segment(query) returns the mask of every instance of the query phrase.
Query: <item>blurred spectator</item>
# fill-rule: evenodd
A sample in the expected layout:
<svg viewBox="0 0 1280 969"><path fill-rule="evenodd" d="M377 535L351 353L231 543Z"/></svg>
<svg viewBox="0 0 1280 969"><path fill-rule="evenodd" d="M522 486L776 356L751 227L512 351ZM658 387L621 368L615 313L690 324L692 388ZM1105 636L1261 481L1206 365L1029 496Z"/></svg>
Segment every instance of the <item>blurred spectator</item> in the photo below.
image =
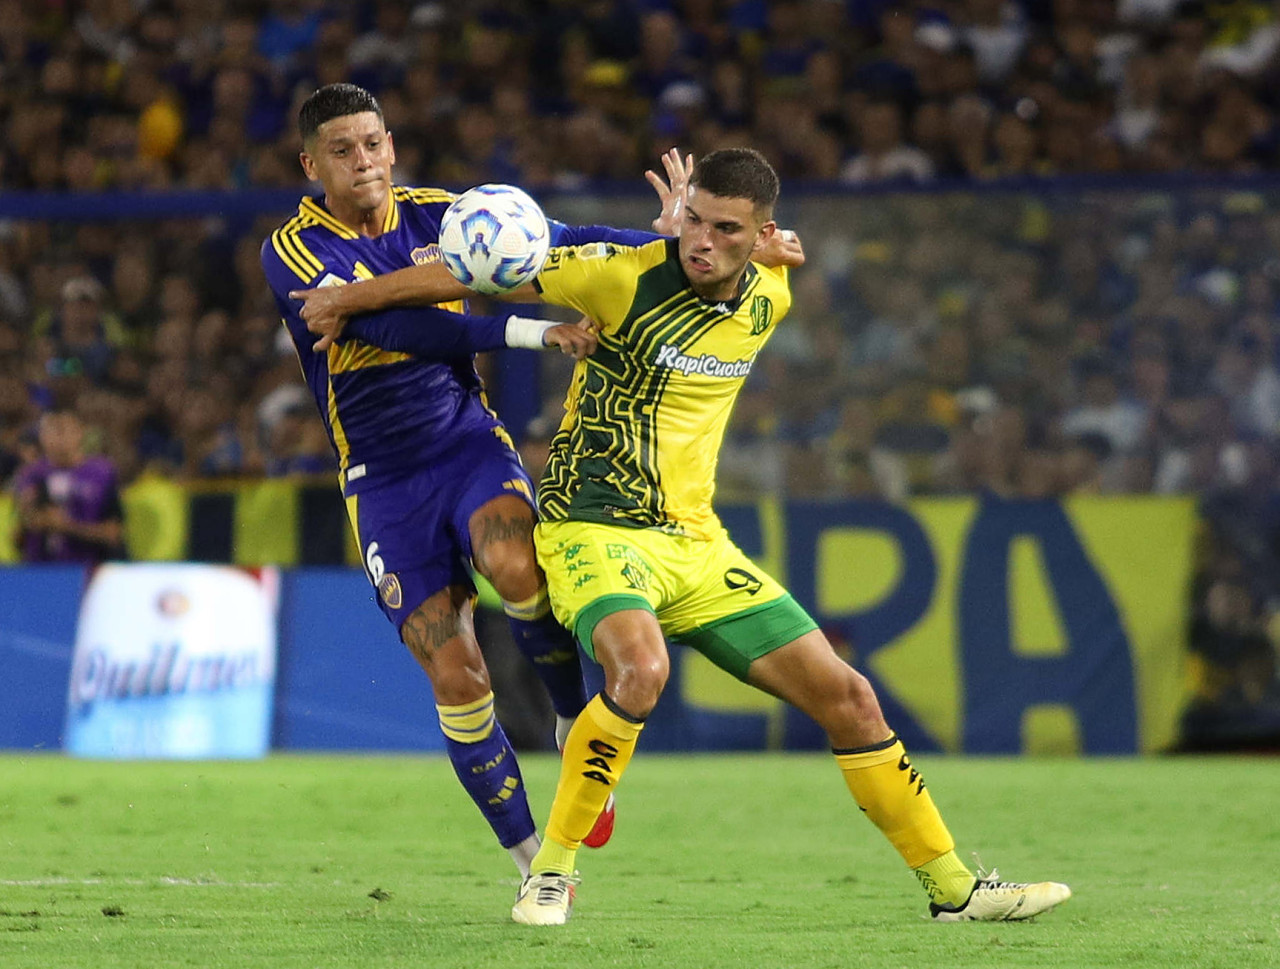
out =
<svg viewBox="0 0 1280 969"><path fill-rule="evenodd" d="M1197 692L1184 715L1182 748L1190 750L1274 744L1280 737L1280 680L1276 650L1266 630L1264 615L1246 585L1233 575L1210 578L1192 627L1191 645Z"/></svg>
<svg viewBox="0 0 1280 969"><path fill-rule="evenodd" d="M19 544L24 562L73 562L94 563L123 557L123 517L115 469L107 458L84 456L84 426L74 410L50 410L40 417L38 439L41 457L18 470L14 485L21 529Z"/></svg>
<svg viewBox="0 0 1280 969"><path fill-rule="evenodd" d="M181 442L182 462L180 473L190 478L212 478L238 475L245 469L247 456L236 421L234 401L226 392L225 380L222 387L212 383L196 385L187 389L183 397L178 429Z"/></svg>
<svg viewBox="0 0 1280 969"><path fill-rule="evenodd" d="M20 365L16 355L0 354L0 490L5 487L19 467L35 459L38 455L33 427L34 407L29 393L23 382Z"/></svg>
<svg viewBox="0 0 1280 969"><path fill-rule="evenodd" d="M1244 435L1274 438L1280 435L1280 375L1264 354L1258 340L1251 335L1241 334L1221 348L1211 379L1213 387L1227 399L1236 428Z"/></svg>
<svg viewBox="0 0 1280 969"><path fill-rule="evenodd" d="M1093 359L1082 362L1080 369L1081 392L1079 405L1069 410L1063 418L1061 428L1067 439L1097 441L1088 447L1102 458L1115 453L1128 453L1136 448L1141 440L1145 424L1143 409L1136 403L1121 396L1117 379L1110 365L1104 361Z"/></svg>
<svg viewBox="0 0 1280 969"><path fill-rule="evenodd" d="M270 477L334 473L338 468L323 428L313 417L311 408L292 404L284 410L270 427L265 454L265 474Z"/></svg>
<svg viewBox="0 0 1280 969"><path fill-rule="evenodd" d="M1110 125L1110 132L1124 148L1132 152L1141 149L1159 128L1163 113L1160 62L1153 54L1146 52L1133 55L1127 63L1117 102L1117 108Z"/></svg>
<svg viewBox="0 0 1280 969"><path fill-rule="evenodd" d="M999 84L1012 72L1027 38L1027 29L1023 7L1011 0L968 0L962 6L962 21L958 33L959 39L974 51L977 70L982 83L989 86Z"/></svg>
<svg viewBox="0 0 1280 969"><path fill-rule="evenodd" d="M1007 112L998 117L992 129L993 155L991 166L991 174L996 177L1011 178L1044 174L1042 164L1039 160L1039 131L1032 121L1014 112Z"/></svg>
<svg viewBox="0 0 1280 969"><path fill-rule="evenodd" d="M314 44L325 15L323 0L272 0L266 13L258 25L255 40L255 49L279 69L287 69L306 51Z"/></svg>
<svg viewBox="0 0 1280 969"><path fill-rule="evenodd" d="M872 466L888 497L897 499L938 490L939 468L950 442L949 413L940 413L933 407L937 401L931 393L926 371L914 367L902 372L899 380L882 401L875 434Z"/></svg>
<svg viewBox="0 0 1280 969"><path fill-rule="evenodd" d="M888 182L923 182L933 178L933 166L928 157L919 149L904 143L901 109L893 101L870 102L863 107L858 116L859 145L861 150L840 169L840 180L853 184Z"/></svg>
<svg viewBox="0 0 1280 969"><path fill-rule="evenodd" d="M347 66L362 77L364 84L375 90L383 90L390 84L398 81L412 62L414 53L414 39L410 33L410 6L400 0L376 0L372 26L353 41L346 51ZM370 85L371 72L375 82ZM309 42L316 40L313 34Z"/></svg>
<svg viewBox="0 0 1280 969"><path fill-rule="evenodd" d="M868 97L892 100L909 110L914 107L919 97L918 73L927 56L917 39L915 12L903 5L889 4L879 14L879 44L868 53L856 68L852 78L855 91L865 92Z"/></svg>
<svg viewBox="0 0 1280 969"><path fill-rule="evenodd" d="M51 362L61 373L84 374L93 384L101 384L106 378L115 354L128 340L121 319L105 310L105 288L92 276L77 276L67 280L60 290L60 308L52 314L41 314L35 322L34 331L49 342Z"/></svg>
<svg viewBox="0 0 1280 969"><path fill-rule="evenodd" d="M975 95L965 95L954 99L948 111L948 127L953 159L952 172L976 179L988 177L992 173L989 160L990 130L992 112L988 102Z"/></svg>

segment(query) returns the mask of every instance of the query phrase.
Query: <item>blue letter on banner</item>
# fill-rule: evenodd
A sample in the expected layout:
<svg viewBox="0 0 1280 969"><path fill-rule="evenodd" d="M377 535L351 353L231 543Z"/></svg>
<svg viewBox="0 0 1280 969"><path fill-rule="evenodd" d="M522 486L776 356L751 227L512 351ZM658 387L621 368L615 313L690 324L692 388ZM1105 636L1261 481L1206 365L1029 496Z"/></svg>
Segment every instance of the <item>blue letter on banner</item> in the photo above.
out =
<svg viewBox="0 0 1280 969"><path fill-rule="evenodd" d="M1022 717L1026 708L1041 704L1064 704L1076 710L1084 753L1132 753L1138 750L1134 674L1129 643L1111 594L1088 557L1064 509L1055 501L1006 501L986 496L968 537L961 573L960 638L964 688L963 749L972 753L1020 753ZM1069 647L1062 656L1032 657L1016 654L1012 648L1009 581L1010 549L1015 539L1026 537L1038 542Z"/></svg>
<svg viewBox="0 0 1280 969"><path fill-rule="evenodd" d="M910 750L939 751L939 741L925 730L868 667L866 659L914 626L928 611L937 581L937 564L928 539L919 522L906 510L891 504L873 501L850 501L837 504L787 502L787 514L790 592L824 627L837 627L853 646L857 668L873 682L886 719ZM898 544L903 569L897 586L871 608L846 616L825 616L817 612L817 583L818 543L823 533L833 529L851 529L885 533ZM850 562L848 582L859 582L857 562Z"/></svg>

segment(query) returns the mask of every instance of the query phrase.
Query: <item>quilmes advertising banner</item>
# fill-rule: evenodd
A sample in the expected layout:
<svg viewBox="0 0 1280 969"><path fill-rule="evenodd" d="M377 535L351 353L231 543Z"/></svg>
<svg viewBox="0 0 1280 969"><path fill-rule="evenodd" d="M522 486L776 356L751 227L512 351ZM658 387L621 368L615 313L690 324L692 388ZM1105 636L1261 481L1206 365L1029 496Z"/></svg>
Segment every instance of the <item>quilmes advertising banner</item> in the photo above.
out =
<svg viewBox="0 0 1280 969"><path fill-rule="evenodd" d="M68 694L65 745L69 754L103 758L248 758L264 756L269 746L276 665L279 574L271 569L249 571L230 567L190 564L108 564L94 572L81 603Z"/></svg>

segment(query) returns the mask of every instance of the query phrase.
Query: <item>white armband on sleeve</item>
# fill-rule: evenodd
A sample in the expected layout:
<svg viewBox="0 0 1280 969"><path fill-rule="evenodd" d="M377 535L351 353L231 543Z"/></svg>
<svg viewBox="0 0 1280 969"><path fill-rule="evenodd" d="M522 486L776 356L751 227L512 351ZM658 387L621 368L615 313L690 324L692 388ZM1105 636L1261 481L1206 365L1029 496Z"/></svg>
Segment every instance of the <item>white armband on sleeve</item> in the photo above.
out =
<svg viewBox="0 0 1280 969"><path fill-rule="evenodd" d="M558 324L554 322L511 315L507 321L505 329L505 341L507 346L513 348L544 349L546 345L543 341L545 332Z"/></svg>

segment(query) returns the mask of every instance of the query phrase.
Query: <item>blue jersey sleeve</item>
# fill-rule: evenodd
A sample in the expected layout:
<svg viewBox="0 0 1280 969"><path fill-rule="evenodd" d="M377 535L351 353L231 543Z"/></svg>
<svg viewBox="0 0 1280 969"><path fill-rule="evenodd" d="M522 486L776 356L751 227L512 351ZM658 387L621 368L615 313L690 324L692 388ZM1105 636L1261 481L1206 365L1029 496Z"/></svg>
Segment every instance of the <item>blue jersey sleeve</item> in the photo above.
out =
<svg viewBox="0 0 1280 969"><path fill-rule="evenodd" d="M578 226L570 226L548 218L552 247L570 247L597 242L605 242L634 247L639 247L663 237L651 232L637 230L621 229L600 225Z"/></svg>
<svg viewBox="0 0 1280 969"><path fill-rule="evenodd" d="M407 308L360 315L350 319L341 340L354 339L392 352L403 352L438 360L470 355L504 347L507 317L483 316L467 316L433 307Z"/></svg>

